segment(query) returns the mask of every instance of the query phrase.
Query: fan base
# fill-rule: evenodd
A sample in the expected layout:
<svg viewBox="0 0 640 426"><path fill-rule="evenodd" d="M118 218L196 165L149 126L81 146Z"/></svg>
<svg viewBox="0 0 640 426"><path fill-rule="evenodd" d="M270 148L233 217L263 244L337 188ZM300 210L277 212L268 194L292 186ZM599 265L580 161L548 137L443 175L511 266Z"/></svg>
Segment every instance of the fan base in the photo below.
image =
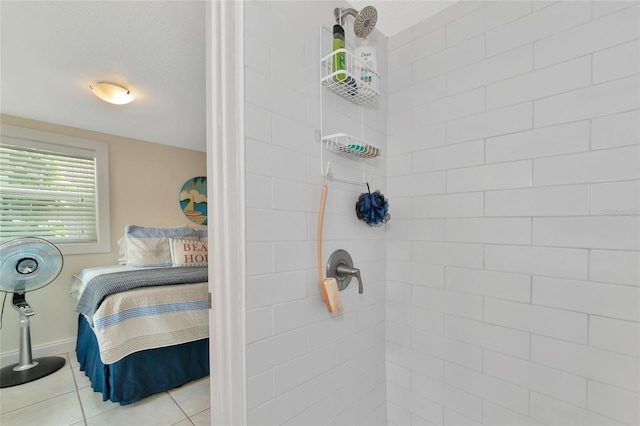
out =
<svg viewBox="0 0 640 426"><path fill-rule="evenodd" d="M53 373L62 368L65 364L65 359L60 357L45 357L33 359L33 363L37 362L39 364L34 367L26 370L18 371L12 369L19 365L17 363L5 367L0 370L0 388L5 388L19 385L39 379Z"/></svg>

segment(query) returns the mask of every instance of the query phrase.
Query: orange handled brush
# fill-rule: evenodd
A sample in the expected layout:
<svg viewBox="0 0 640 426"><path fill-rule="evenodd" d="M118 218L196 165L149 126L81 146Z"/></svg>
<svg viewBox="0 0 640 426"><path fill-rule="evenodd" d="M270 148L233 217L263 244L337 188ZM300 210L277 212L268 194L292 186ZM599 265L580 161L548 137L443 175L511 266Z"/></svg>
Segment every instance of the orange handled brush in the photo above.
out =
<svg viewBox="0 0 640 426"><path fill-rule="evenodd" d="M317 264L318 276L322 297L329 312L333 314L338 314L342 312L342 304L339 292L335 278L323 278L322 267L322 235L324 211L326 201L327 187L326 182L323 186L318 221L317 252Z"/></svg>

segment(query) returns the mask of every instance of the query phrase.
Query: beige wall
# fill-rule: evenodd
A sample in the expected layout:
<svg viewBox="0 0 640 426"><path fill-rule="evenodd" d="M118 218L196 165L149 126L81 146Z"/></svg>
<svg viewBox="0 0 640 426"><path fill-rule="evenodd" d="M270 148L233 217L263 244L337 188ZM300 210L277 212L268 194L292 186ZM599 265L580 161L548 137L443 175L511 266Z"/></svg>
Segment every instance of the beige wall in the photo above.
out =
<svg viewBox="0 0 640 426"><path fill-rule="evenodd" d="M86 267L115 264L118 256L118 240L127 224L150 226L175 226L189 224L194 225L181 212L178 196L181 187L189 178L206 175L206 153L74 128L0 114L0 122L32 129L105 142L109 145L111 253L79 255L65 255L63 270L57 279L46 287L28 294L27 299L37 313L31 320L31 338L35 356L55 354L57 348L68 346L74 341L77 327L77 315L73 310L76 302L68 294L72 275ZM0 354L3 362L17 362L17 357L13 360L6 356L17 351L19 346L19 324L17 312L11 307L11 295L7 296L0 335Z"/></svg>

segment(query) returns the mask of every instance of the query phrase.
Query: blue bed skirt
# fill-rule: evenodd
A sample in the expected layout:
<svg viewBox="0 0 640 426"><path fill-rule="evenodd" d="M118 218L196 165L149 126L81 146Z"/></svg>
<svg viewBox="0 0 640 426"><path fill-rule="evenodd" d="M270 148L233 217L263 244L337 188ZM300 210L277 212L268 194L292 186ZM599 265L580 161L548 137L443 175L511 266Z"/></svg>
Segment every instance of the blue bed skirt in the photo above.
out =
<svg viewBox="0 0 640 426"><path fill-rule="evenodd" d="M169 347L146 350L132 354L115 363L106 365L101 362L96 336L84 317L80 314L78 324L78 334L76 350L80 368L90 380L93 391L102 393L104 401L110 400L125 405L130 404L150 395L175 388L193 380L209 375L209 340L205 339Z"/></svg>

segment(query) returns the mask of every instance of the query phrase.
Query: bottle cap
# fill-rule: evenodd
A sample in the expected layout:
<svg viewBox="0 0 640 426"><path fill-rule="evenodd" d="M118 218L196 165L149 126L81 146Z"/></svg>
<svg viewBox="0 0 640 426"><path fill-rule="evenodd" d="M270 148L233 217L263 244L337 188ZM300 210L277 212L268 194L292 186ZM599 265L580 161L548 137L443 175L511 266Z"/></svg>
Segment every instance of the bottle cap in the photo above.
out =
<svg viewBox="0 0 640 426"><path fill-rule="evenodd" d="M336 33L341 35L344 36L344 30L342 26L338 24L336 24L333 26L333 30L334 36Z"/></svg>

